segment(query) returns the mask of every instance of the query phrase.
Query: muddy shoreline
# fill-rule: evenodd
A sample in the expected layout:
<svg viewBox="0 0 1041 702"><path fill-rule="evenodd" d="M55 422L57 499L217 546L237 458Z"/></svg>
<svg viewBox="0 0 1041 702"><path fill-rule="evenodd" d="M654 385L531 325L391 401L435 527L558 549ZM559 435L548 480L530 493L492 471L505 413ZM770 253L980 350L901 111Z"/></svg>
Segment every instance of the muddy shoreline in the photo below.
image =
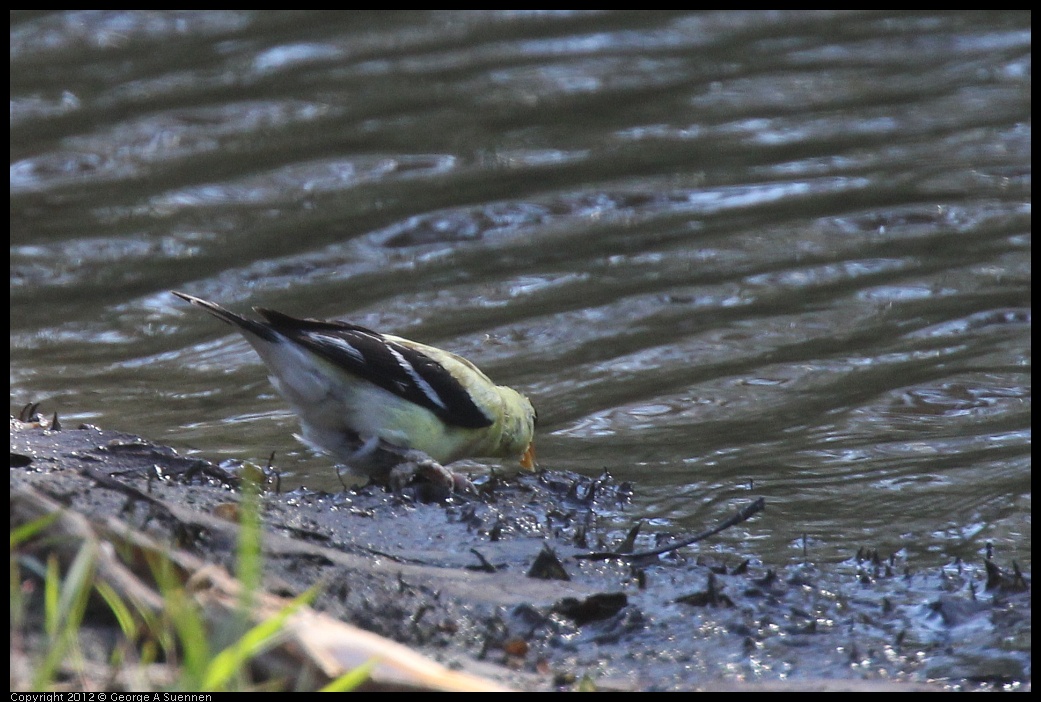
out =
<svg viewBox="0 0 1041 702"><path fill-rule="evenodd" d="M1030 690L1030 578L996 555L980 563L918 564L856 544L843 563L774 565L766 558L749 562L693 546L653 556L582 559L592 551L625 550L625 534L601 531L600 518L623 510L635 485L548 470L530 476L475 478L478 494L425 503L418 494L392 494L375 486L335 493L268 491L260 498L264 532L264 586L273 597L292 597L321 582L314 611L404 645L451 670L509 689L569 690L584 684L603 690L732 690L739 689L834 690ZM26 423L11 419L12 528L22 500L59 504L95 525L117 521L161 544L173 544L200 562L233 570L238 527L234 522L238 475L135 436L86 426L53 431L46 421ZM645 532L633 537L646 548L685 535Z"/></svg>

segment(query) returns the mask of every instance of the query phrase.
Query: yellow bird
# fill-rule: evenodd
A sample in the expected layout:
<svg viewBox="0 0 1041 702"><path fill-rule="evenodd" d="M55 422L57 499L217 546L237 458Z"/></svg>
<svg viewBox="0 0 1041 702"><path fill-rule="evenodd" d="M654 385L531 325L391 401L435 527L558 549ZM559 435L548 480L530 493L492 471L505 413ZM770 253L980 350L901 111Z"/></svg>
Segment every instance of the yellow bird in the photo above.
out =
<svg viewBox="0 0 1041 702"><path fill-rule="evenodd" d="M470 361L447 351L345 322L299 319L268 309L254 308L264 321L249 319L201 298L174 291L174 295L237 327L269 369L271 382L300 417L303 441L318 450L324 451L351 468L383 483L393 480L391 470L404 463L421 464L427 457L443 465L467 457L518 458L522 467L531 471L534 464L533 442L536 414L531 402L516 390L495 384ZM441 468L441 475L457 477Z"/></svg>

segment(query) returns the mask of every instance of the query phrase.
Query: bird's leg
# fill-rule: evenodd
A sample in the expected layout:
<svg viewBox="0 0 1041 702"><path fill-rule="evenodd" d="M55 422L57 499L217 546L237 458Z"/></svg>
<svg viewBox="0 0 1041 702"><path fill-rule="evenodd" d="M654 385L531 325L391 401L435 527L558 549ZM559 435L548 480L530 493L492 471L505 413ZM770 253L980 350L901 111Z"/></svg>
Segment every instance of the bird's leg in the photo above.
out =
<svg viewBox="0 0 1041 702"><path fill-rule="evenodd" d="M424 483L433 489L432 499L444 499L456 492L477 492L466 476L451 471L422 451L400 447L389 443L376 436L364 437L354 435L349 439L350 453L343 457L348 465L367 474L376 482L398 492L415 483Z"/></svg>
<svg viewBox="0 0 1041 702"><path fill-rule="evenodd" d="M456 492L460 493L467 492L477 493L470 480L464 475L456 473L445 467L422 451L408 450L402 456L403 460L391 469L389 476L388 483L392 490L399 491L416 481L425 482L435 489L436 493L433 497L443 499Z"/></svg>
<svg viewBox="0 0 1041 702"><path fill-rule="evenodd" d="M372 459L375 452L380 447L381 439L377 436L371 436L363 441L359 447L353 451L351 455L347 460L348 464L356 464L363 465ZM361 436L357 438L361 441Z"/></svg>

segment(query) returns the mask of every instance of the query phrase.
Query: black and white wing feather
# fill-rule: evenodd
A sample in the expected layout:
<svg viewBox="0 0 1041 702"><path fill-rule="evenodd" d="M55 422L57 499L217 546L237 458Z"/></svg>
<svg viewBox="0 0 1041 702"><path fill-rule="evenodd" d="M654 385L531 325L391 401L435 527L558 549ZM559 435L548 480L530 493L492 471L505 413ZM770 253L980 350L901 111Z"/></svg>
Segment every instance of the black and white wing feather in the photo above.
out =
<svg viewBox="0 0 1041 702"><path fill-rule="evenodd" d="M337 367L412 403L428 409L448 425L477 429L491 426L495 421L475 403L468 389L438 361L423 351L404 344L372 330L345 322L298 319L266 308L255 309L267 321L266 328L286 338Z"/></svg>

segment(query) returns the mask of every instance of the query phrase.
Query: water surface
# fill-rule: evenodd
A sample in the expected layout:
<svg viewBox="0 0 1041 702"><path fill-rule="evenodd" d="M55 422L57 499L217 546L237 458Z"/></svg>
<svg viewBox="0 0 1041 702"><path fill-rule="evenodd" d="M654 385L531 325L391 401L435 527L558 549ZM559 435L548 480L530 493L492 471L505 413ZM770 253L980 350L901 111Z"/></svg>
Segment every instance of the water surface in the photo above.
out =
<svg viewBox="0 0 1041 702"><path fill-rule="evenodd" d="M11 408L33 401L62 418L140 434L210 458L265 461L273 449L285 481L340 490L327 458L313 456L291 439L297 424L250 348L226 327L168 295L175 288L245 311L257 304L299 315L345 319L454 350L531 397L539 410L541 465L636 482L630 517L673 530L698 530L762 495L766 513L705 546L770 563L847 559L861 546L903 554L926 566L981 558L989 542L1002 560L1030 564L1030 13L363 12L14 12L11 18Z"/></svg>

